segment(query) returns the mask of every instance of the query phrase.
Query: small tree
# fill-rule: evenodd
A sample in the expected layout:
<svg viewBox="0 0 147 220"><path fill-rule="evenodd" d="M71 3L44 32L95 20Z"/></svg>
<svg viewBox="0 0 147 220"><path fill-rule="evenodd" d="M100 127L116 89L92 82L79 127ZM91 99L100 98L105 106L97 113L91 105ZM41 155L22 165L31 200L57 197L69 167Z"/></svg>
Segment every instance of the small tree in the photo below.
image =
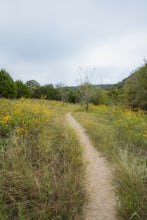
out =
<svg viewBox="0 0 147 220"><path fill-rule="evenodd" d="M81 102L85 104L85 110L88 111L89 109L89 104L93 96L94 92L94 88L92 84L90 82L88 78L88 76L85 76L83 81L82 78L79 87L78 85L79 98Z"/></svg>

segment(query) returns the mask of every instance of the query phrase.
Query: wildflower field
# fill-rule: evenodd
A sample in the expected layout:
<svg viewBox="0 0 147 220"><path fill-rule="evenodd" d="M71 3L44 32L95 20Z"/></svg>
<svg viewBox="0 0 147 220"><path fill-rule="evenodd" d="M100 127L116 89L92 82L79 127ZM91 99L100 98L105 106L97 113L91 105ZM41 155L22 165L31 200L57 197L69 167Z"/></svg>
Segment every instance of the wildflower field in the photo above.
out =
<svg viewBox="0 0 147 220"><path fill-rule="evenodd" d="M108 107L104 105L98 106L90 105L90 109L89 112L83 112L83 106L77 105L74 110L74 115L79 122L81 123L92 140L93 144L108 160L112 169L113 176L113 180L118 200L118 216L125 220L146 220L147 218L147 151L147 112L137 109L135 112L130 109L122 108L115 106L110 106Z"/></svg>
<svg viewBox="0 0 147 220"><path fill-rule="evenodd" d="M83 165L82 149L73 130L67 124L65 117L66 112L71 111L75 117L82 125L91 139L94 145L107 159L112 170L114 187L118 200L118 219L131 220L147 220L147 214L146 210L147 204L147 116L146 112L139 109L135 111L117 106L108 106L102 105L96 106L91 104L88 112L84 112L82 105L73 105L55 101L24 99L14 100L4 99L0 99L0 219L5 220L38 220L42 219L63 220L81 219L82 210L87 198L85 190L85 169Z"/></svg>
<svg viewBox="0 0 147 220"><path fill-rule="evenodd" d="M34 100L24 99L16 100L0 99L0 219L5 220L25 219L29 220L46 219L58 220L63 219L67 220L78 219L78 216L82 209L83 204L85 200L83 183L84 170L82 158L82 150L73 131L69 128L64 117L67 106L61 102L52 102L44 100Z"/></svg>

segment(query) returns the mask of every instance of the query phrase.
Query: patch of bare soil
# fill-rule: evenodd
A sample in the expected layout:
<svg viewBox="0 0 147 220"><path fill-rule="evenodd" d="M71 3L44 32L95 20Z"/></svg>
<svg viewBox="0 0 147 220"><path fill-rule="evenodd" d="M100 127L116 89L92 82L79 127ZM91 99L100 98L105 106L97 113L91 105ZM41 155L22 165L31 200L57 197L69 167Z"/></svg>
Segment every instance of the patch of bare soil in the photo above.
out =
<svg viewBox="0 0 147 220"><path fill-rule="evenodd" d="M111 176L111 171L104 157L94 148L90 142L89 138L86 134L84 130L79 123L75 120L71 114L72 113L67 113L66 118L67 116L67 120L70 125L76 132L79 138L79 140L84 149L84 161L86 165L86 174L85 185L86 189L89 199L88 203L84 209L83 216L84 220L117 220L115 211L116 203L116 198L113 190L113 186L111 182L112 177Z"/></svg>

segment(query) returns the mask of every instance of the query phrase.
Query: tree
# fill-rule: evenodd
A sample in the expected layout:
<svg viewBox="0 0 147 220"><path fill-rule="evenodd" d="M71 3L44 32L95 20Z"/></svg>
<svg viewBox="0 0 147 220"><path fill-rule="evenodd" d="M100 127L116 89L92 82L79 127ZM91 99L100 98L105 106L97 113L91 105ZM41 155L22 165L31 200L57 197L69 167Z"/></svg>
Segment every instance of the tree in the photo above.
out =
<svg viewBox="0 0 147 220"><path fill-rule="evenodd" d="M144 66L140 68L131 75L126 81L124 86L125 100L126 104L134 108L139 107L145 110L147 110L147 64L144 65Z"/></svg>
<svg viewBox="0 0 147 220"><path fill-rule="evenodd" d="M78 97L78 95L77 88L68 87L67 100L67 101L71 103L75 103L79 102Z"/></svg>
<svg viewBox="0 0 147 220"><path fill-rule="evenodd" d="M35 98L42 98L52 100L60 100L59 93L57 89L55 88L54 87L52 84L47 84L43 86L41 86L39 87L34 90L32 97Z"/></svg>
<svg viewBox="0 0 147 220"><path fill-rule="evenodd" d="M48 99L55 100L57 99L58 95L57 91L56 90L52 84L49 84L46 86Z"/></svg>
<svg viewBox="0 0 147 220"><path fill-rule="evenodd" d="M90 80L88 79L90 78L89 75L89 73L91 77L96 70L96 68L85 68L79 67L78 72L79 77L77 81L78 81L79 85L78 87L79 101L80 101L85 104L85 110L88 111L89 109L89 104L92 100L93 95L94 97L95 90L95 86L91 84Z"/></svg>
<svg viewBox="0 0 147 220"><path fill-rule="evenodd" d="M89 109L89 104L93 96L94 92L94 88L90 82L88 78L88 76L86 76L83 81L81 78L81 82L79 86L78 87L79 98L81 102L85 104L85 110L88 111Z"/></svg>
<svg viewBox="0 0 147 220"><path fill-rule="evenodd" d="M36 98L36 93L37 93L39 92L35 90L38 90L40 88L40 84L35 80L30 80L26 82L26 84L30 90L31 94L32 99L33 98Z"/></svg>
<svg viewBox="0 0 147 220"><path fill-rule="evenodd" d="M26 85L30 88L35 88L40 87L40 84L35 80L30 80L26 82Z"/></svg>
<svg viewBox="0 0 147 220"><path fill-rule="evenodd" d="M60 101L61 99L63 102L67 102L68 100L68 94L69 90L67 86L61 82L62 83L56 84L56 88L58 91Z"/></svg>
<svg viewBox="0 0 147 220"><path fill-rule="evenodd" d="M30 95L30 89L27 85L23 84L24 83L20 80L18 80L15 82L16 86L17 94L17 98L26 97L27 99Z"/></svg>
<svg viewBox="0 0 147 220"><path fill-rule="evenodd" d="M52 84L47 84L44 86L42 86L38 89L40 92L41 97L43 95L47 98L45 99L53 100L54 98L54 88Z"/></svg>
<svg viewBox="0 0 147 220"><path fill-rule="evenodd" d="M9 74L10 73L6 72L3 68L1 71L0 69L0 97L13 98L17 97L16 96L16 86L13 80Z"/></svg>

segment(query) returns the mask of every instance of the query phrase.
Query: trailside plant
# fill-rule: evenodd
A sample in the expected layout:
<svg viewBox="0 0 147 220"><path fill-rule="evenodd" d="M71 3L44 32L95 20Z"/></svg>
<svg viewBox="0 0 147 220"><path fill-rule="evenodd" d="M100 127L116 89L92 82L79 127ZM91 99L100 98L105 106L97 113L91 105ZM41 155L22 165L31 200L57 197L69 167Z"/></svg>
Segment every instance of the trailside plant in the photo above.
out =
<svg viewBox="0 0 147 220"><path fill-rule="evenodd" d="M147 215L146 211L147 203L147 190L146 186L147 178L147 159L147 119L146 112L139 109L135 112L130 109L121 108L117 106L98 106L90 105L89 112L87 113L82 111L82 106L80 107L79 105L72 109L75 110L74 115L84 127L86 131L90 136L92 140L93 144L98 150L104 154L109 161L112 167L113 173L113 177L115 188L118 198L118 214L125 220L129 219L138 220L146 220Z"/></svg>

